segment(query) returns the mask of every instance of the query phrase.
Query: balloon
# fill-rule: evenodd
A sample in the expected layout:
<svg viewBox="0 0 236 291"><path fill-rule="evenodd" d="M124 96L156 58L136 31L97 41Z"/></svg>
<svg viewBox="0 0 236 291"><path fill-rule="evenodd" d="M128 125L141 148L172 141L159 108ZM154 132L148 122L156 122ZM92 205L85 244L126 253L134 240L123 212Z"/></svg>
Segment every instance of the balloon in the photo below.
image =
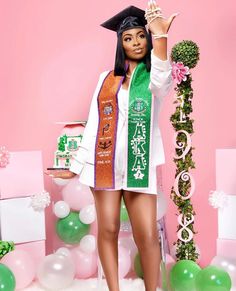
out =
<svg viewBox="0 0 236 291"><path fill-rule="evenodd" d="M93 236L97 236L98 231L98 227L96 219L94 222L90 224L90 234L95 235Z"/></svg>
<svg viewBox="0 0 236 291"><path fill-rule="evenodd" d="M121 203L120 215L120 219L122 222L129 221L129 217L125 204L123 200L123 197Z"/></svg>
<svg viewBox="0 0 236 291"><path fill-rule="evenodd" d="M180 260L171 268L170 273L170 279L171 287L172 287L174 291L194 291L195 289L195 279L197 275L200 271L201 269L196 263L190 260Z"/></svg>
<svg viewBox="0 0 236 291"><path fill-rule="evenodd" d="M75 267L74 262L71 257L66 256L59 254L51 254L47 256L46 256L38 267L37 276L39 282L42 286L52 290L64 289L65 288L71 284L74 278L75 274Z"/></svg>
<svg viewBox="0 0 236 291"><path fill-rule="evenodd" d="M69 206L66 202L62 201L57 201L59 202L56 202L53 208L54 214L59 218L64 218L69 215L70 211L70 207Z"/></svg>
<svg viewBox="0 0 236 291"><path fill-rule="evenodd" d="M132 236L128 236L130 237L125 237L119 238L118 244L121 245L121 246L126 248L129 252L129 253L131 260L131 267L134 271L134 260L137 253L138 252L137 247L134 241Z"/></svg>
<svg viewBox="0 0 236 291"><path fill-rule="evenodd" d="M69 205L71 209L75 210L79 210L88 205L94 203L94 200L93 195L89 187L89 186L83 184L79 182L79 176L75 176L74 178L70 179L70 181L64 188L63 186L62 192L63 200Z"/></svg>
<svg viewBox="0 0 236 291"><path fill-rule="evenodd" d="M91 235L86 235L80 240L80 244L79 246L82 251L88 253L94 252L96 249L96 240L95 236Z"/></svg>
<svg viewBox="0 0 236 291"><path fill-rule="evenodd" d="M56 224L56 231L61 240L66 243L71 244L76 244L80 242L81 238L89 232L89 225L82 223L79 218L79 212L75 212L71 211L69 215L66 217L58 220Z"/></svg>
<svg viewBox="0 0 236 291"><path fill-rule="evenodd" d="M14 275L10 269L6 266L2 264L0 264L0 290L3 291L14 291L16 283Z"/></svg>
<svg viewBox="0 0 236 291"><path fill-rule="evenodd" d="M26 287L32 282L35 277L36 271L36 266L29 253L23 250L15 250L13 251L8 253L1 259L1 263L7 266L13 273L15 277L16 283L16 289L22 289Z"/></svg>
<svg viewBox="0 0 236 291"><path fill-rule="evenodd" d="M69 257L71 256L71 253L69 249L65 247L60 247L62 248L57 249L56 254L63 255Z"/></svg>
<svg viewBox="0 0 236 291"><path fill-rule="evenodd" d="M221 268L227 272L230 275L232 283L233 284L231 285L236 287L236 259L232 259L224 257L218 256L217 256L213 258L211 262L211 265Z"/></svg>
<svg viewBox="0 0 236 291"><path fill-rule="evenodd" d="M160 194L156 197L158 198L157 201L157 220L160 220L165 214L167 210L167 201L165 196L164 193L160 192Z"/></svg>
<svg viewBox="0 0 236 291"><path fill-rule="evenodd" d="M55 178L53 178L53 182L58 186L63 186L67 185L70 181L70 179Z"/></svg>
<svg viewBox="0 0 236 291"><path fill-rule="evenodd" d="M118 269L119 274L119 278L121 279L125 277L128 273L130 269L131 265L131 260L129 252L126 248L119 245L118 248L118 263L119 271Z"/></svg>
<svg viewBox="0 0 236 291"><path fill-rule="evenodd" d="M140 255L138 252L135 257L134 264L134 266L135 272L138 277L143 279L144 277L143 278L143 273L141 263Z"/></svg>
<svg viewBox="0 0 236 291"><path fill-rule="evenodd" d="M202 270L197 274L195 283L196 287L196 291L230 291L231 287L231 280L229 274L223 270L217 267L213 266L208 266Z"/></svg>
<svg viewBox="0 0 236 291"><path fill-rule="evenodd" d="M91 205L88 205L84 207L80 210L79 216L81 221L86 224L90 224L95 221L96 217L95 205L93 204L89 204Z"/></svg>
<svg viewBox="0 0 236 291"><path fill-rule="evenodd" d="M80 247L77 247L73 249L72 248L71 253L74 259L76 268L76 277L81 279L85 279L90 277L96 273L97 269L97 258L98 260L97 254L96 252L86 253L81 250Z"/></svg>

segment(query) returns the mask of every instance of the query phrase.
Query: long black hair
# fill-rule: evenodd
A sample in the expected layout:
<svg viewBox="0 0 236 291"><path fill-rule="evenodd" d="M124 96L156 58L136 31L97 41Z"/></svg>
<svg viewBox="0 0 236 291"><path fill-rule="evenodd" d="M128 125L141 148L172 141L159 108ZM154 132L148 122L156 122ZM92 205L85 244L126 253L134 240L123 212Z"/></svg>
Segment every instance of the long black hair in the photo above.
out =
<svg viewBox="0 0 236 291"><path fill-rule="evenodd" d="M114 71L114 75L117 76L125 76L126 72L125 59L126 58L125 53L122 42L122 33L119 33L117 36L117 43L115 60ZM140 61L142 61L146 64L146 68L148 72L151 70L151 56L152 44L151 33L147 32L145 28L144 27L144 31L147 41L147 53L143 59Z"/></svg>

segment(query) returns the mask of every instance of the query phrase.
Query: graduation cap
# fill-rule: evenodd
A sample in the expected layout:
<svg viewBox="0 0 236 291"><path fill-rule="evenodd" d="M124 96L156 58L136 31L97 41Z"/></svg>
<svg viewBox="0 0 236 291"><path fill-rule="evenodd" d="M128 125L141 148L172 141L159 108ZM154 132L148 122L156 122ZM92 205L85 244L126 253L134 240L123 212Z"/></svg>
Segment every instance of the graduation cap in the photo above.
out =
<svg viewBox="0 0 236 291"><path fill-rule="evenodd" d="M147 23L147 22L144 16L145 15L145 11L134 6L130 6L125 9L121 11L117 14L103 23L102 22L101 26L110 30L115 31L119 34L126 30L133 28L140 27L144 28Z"/></svg>

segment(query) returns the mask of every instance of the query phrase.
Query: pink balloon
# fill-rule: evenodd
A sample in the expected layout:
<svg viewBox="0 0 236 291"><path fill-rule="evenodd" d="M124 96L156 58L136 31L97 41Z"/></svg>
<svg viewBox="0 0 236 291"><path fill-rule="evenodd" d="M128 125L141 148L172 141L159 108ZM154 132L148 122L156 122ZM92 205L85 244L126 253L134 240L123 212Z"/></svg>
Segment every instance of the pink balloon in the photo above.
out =
<svg viewBox="0 0 236 291"><path fill-rule="evenodd" d="M78 211L84 207L95 202L94 201L93 195L89 187L89 186L83 184L79 182L79 176L75 176L74 178L70 179L70 181L62 190L62 195L65 202L69 205L72 210L76 210Z"/></svg>
<svg viewBox="0 0 236 291"><path fill-rule="evenodd" d="M96 273L97 269L97 263L98 257L96 251L91 253L86 253L82 251L81 250L79 247L77 247L71 250L72 257L74 258L74 260L76 268L76 277L81 279L85 279L88 278Z"/></svg>
<svg viewBox="0 0 236 291"><path fill-rule="evenodd" d="M25 251L21 250L15 250L13 251L8 253L1 259L1 263L9 267L13 273L15 277L16 281L16 289L21 289L26 287L32 282L35 277L36 273L36 267L34 262L30 255Z"/></svg>
<svg viewBox="0 0 236 291"><path fill-rule="evenodd" d="M134 260L136 255L138 251L137 247L131 234L130 236L130 233L128 237L119 237L119 241L118 242L120 246L125 247L128 251L130 256L131 262L131 267L134 271Z"/></svg>
<svg viewBox="0 0 236 291"><path fill-rule="evenodd" d="M128 273L131 267L131 260L129 250L124 247L120 245L118 247L118 256L119 274L119 278L121 279L125 277Z"/></svg>
<svg viewBox="0 0 236 291"><path fill-rule="evenodd" d="M91 234L95 236L97 236L98 230L97 220L94 221L94 222L90 224L90 229L89 234Z"/></svg>

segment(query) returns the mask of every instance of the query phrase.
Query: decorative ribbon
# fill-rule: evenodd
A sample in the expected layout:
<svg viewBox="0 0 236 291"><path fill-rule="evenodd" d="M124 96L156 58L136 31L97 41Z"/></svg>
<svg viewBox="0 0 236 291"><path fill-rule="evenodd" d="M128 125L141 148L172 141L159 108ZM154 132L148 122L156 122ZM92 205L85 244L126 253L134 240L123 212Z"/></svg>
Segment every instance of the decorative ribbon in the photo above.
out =
<svg viewBox="0 0 236 291"><path fill-rule="evenodd" d="M214 208L222 208L222 209L228 205L228 197L226 193L222 191L210 191L209 199L208 200L210 205Z"/></svg>
<svg viewBox="0 0 236 291"><path fill-rule="evenodd" d="M4 168L5 167L9 164L10 155L9 151L6 150L5 146L1 146L0 149L0 167Z"/></svg>
<svg viewBox="0 0 236 291"><path fill-rule="evenodd" d="M150 80L150 73L146 71L146 67L144 63L140 63L136 68L134 73L130 82L129 97L128 126L128 138L127 161L127 187L133 187L137 188L144 187L148 187L149 175L149 163L151 122L152 94L148 88ZM99 120L95 151L95 189L115 189L115 171L114 167L116 140L118 119L118 104L117 95L123 81L123 77L115 76L112 70L105 79L98 95L98 102Z"/></svg>
<svg viewBox="0 0 236 291"><path fill-rule="evenodd" d="M99 121L96 141L95 152L95 172L94 176L95 180L94 183L96 189L114 189L115 187L114 163L115 159L116 135L117 131L118 117L118 104L117 95L120 88L122 84L123 77L115 76L112 70L107 76L104 81L98 96L98 103Z"/></svg>
<svg viewBox="0 0 236 291"><path fill-rule="evenodd" d="M188 66L184 66L183 62L172 62L172 76L175 81L179 84L183 81L185 81L187 80L187 76L185 76L190 74Z"/></svg>
<svg viewBox="0 0 236 291"><path fill-rule="evenodd" d="M49 193L44 190L43 192L36 194L32 196L31 197L31 207L36 211L42 211L48 206L49 206L51 201Z"/></svg>
<svg viewBox="0 0 236 291"><path fill-rule="evenodd" d="M146 67L144 63L140 63L136 68L132 78L130 87L129 96L128 126L128 137L127 182L127 187L148 187L149 183L149 170L150 144L150 140L152 104L152 96L151 92L148 88L150 81L150 73L146 72Z"/></svg>

